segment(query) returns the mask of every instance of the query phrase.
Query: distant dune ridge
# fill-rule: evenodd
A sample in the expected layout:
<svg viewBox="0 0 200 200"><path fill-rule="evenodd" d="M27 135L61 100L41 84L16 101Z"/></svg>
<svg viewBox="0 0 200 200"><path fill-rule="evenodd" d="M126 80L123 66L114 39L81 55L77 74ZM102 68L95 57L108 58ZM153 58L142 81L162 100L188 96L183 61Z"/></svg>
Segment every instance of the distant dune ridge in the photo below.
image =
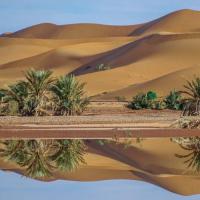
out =
<svg viewBox="0 0 200 200"><path fill-rule="evenodd" d="M104 99L108 100L113 99L117 96L123 96L129 99L134 95L139 92L150 90L156 90L161 96L167 94L170 90L177 89L181 89L186 80L191 79L195 76L200 76L200 57L199 53L200 47L200 11L186 10L181 10L169 14L158 19L143 24L124 26L117 26L94 24L84 24L58 25L47 23L37 25L26 28L13 33L2 34L0 38L0 86L4 87L6 85L22 78L23 72L29 68L44 69L50 69L54 71L56 75L63 75L73 72L82 81L87 83L86 88L89 96L95 96L96 99ZM99 70L98 66L103 64L107 70Z"/></svg>

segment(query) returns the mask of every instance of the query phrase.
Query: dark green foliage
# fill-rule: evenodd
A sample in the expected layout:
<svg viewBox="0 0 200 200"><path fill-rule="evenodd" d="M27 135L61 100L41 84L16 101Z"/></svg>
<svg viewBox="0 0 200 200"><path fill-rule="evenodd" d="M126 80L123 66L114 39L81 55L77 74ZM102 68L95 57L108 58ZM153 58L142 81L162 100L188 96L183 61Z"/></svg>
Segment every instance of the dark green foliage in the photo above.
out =
<svg viewBox="0 0 200 200"><path fill-rule="evenodd" d="M141 93L135 96L130 104L129 107L133 109L155 109L156 106L155 105L157 97L157 94L155 92L151 91L150 91L145 94L146 93Z"/></svg>
<svg viewBox="0 0 200 200"><path fill-rule="evenodd" d="M19 165L20 167L24 167L26 172L26 176L33 178L39 178L44 177L51 176L54 170L71 171L77 168L81 164L85 163L83 158L85 151L85 146L83 141L79 140L8 140L4 141L1 141L0 156Z"/></svg>
<svg viewBox="0 0 200 200"><path fill-rule="evenodd" d="M181 93L177 91L173 90L174 91L171 91L169 95L165 98L164 102L166 103L166 108L174 110L181 110L183 107Z"/></svg>
<svg viewBox="0 0 200 200"><path fill-rule="evenodd" d="M157 94L154 92L153 91L149 91L148 93L147 91L146 97L147 95L147 100L152 101L156 99L157 99Z"/></svg>
<svg viewBox="0 0 200 200"><path fill-rule="evenodd" d="M150 90L147 94L143 93L139 94L134 97L133 96L133 100L129 106L130 108L135 109L152 109L161 110L166 109L179 110L183 108L182 98L181 97L181 93L177 91L173 90L175 91L171 91L169 95L165 98L164 99L158 98L157 94L155 92L151 91Z"/></svg>

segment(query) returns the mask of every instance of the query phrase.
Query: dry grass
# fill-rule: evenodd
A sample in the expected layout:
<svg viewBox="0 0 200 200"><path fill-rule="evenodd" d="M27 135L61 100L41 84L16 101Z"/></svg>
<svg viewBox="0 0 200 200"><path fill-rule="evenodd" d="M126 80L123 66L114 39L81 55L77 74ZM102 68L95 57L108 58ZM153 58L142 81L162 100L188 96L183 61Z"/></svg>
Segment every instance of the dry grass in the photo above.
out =
<svg viewBox="0 0 200 200"><path fill-rule="evenodd" d="M172 124L171 127L176 128L191 129L200 129L200 116L196 116L194 117L181 117L179 120L175 121L176 122Z"/></svg>

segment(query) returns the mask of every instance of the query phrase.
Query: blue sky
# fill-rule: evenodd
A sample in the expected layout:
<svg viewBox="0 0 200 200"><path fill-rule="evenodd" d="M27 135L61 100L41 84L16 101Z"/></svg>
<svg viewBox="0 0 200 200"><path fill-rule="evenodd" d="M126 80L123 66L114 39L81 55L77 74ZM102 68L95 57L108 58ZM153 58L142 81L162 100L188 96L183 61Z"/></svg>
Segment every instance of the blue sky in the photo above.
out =
<svg viewBox="0 0 200 200"><path fill-rule="evenodd" d="M20 176L20 175L8 172L4 172L0 171L0 199L3 200L36 200L54 200L58 199L83 200L88 200L92 199L99 200L147 200L195 200L200 199L200 195L184 197L167 191L151 184L146 183L137 181L124 181L120 180L95 182L85 183L65 181L58 181L47 183L42 182L29 179Z"/></svg>
<svg viewBox="0 0 200 200"><path fill-rule="evenodd" d="M193 9L200 10L200 0L122 0L102 0L98 1L92 0L0 0L0 32L12 32L31 25L44 22L50 22L60 24L76 23L85 22L95 23L112 24L133 24L148 21L163 15L172 11L187 8Z"/></svg>

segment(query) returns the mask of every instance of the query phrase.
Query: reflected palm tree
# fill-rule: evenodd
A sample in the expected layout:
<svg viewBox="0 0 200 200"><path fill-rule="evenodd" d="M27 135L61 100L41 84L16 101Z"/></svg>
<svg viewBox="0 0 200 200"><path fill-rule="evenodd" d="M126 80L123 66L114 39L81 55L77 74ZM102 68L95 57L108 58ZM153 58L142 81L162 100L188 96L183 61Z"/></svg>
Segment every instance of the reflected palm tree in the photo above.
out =
<svg viewBox="0 0 200 200"><path fill-rule="evenodd" d="M181 148L187 151L189 152L185 155L175 154L176 157L181 158L186 160L184 162L187 166L187 168L191 168L195 169L196 172L200 172L200 137L189 137L187 138L177 138L171 139L174 141L179 144Z"/></svg>
<svg viewBox="0 0 200 200"><path fill-rule="evenodd" d="M81 164L86 164L83 157L85 152L85 143L81 140L7 140L5 141L1 141L0 156L19 165L21 167L25 167L25 175L32 178L51 177L54 170L59 170L67 172L75 169Z"/></svg>

